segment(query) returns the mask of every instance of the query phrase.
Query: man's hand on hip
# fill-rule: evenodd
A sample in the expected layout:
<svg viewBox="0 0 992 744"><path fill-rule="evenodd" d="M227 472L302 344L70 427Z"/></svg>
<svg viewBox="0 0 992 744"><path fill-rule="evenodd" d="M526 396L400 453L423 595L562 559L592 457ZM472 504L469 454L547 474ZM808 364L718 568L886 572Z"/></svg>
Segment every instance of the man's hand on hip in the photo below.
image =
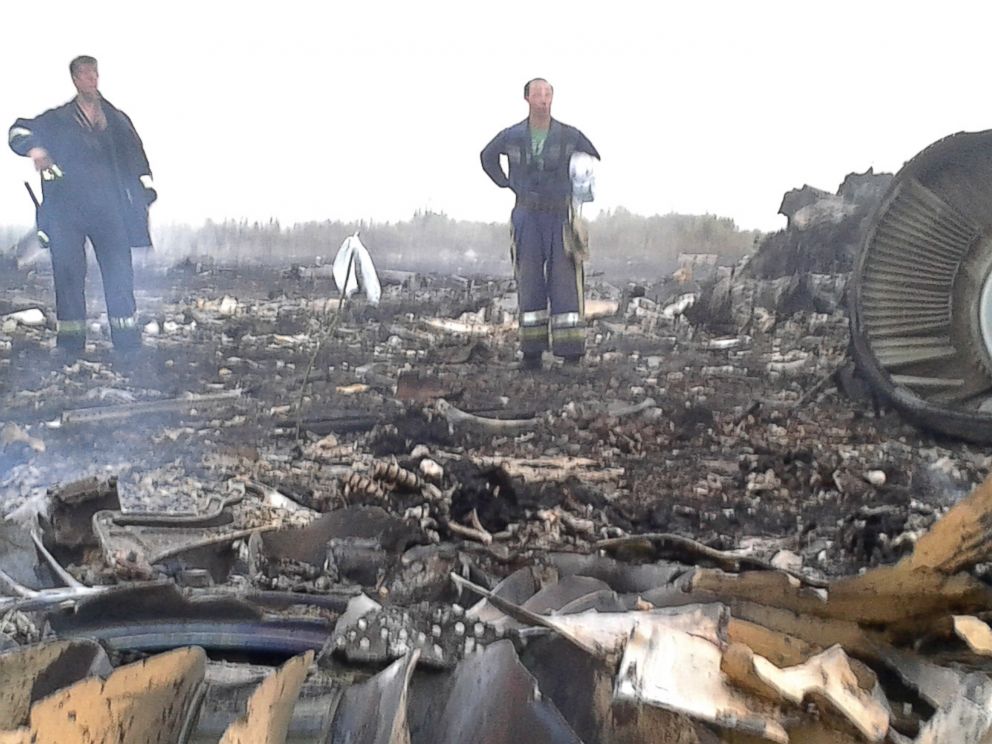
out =
<svg viewBox="0 0 992 744"><path fill-rule="evenodd" d="M38 147L34 147L29 150L28 155L32 160L37 171L41 171L46 169L52 167L53 163L48 153L44 148Z"/></svg>

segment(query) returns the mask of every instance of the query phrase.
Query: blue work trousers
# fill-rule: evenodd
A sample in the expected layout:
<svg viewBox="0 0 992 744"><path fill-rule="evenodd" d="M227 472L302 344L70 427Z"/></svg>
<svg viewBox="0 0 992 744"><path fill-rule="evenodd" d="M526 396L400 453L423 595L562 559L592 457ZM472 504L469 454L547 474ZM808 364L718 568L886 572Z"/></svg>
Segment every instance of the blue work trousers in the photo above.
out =
<svg viewBox="0 0 992 744"><path fill-rule="evenodd" d="M517 279L521 350L528 355L541 353L550 347L556 356L575 357L584 354L585 334L584 309L584 274L581 262L565 254L563 234L567 213L538 210L517 206L512 213L514 267Z"/></svg>
<svg viewBox="0 0 992 744"><path fill-rule="evenodd" d="M87 270L85 243L89 237L101 272L104 292L111 330L115 342L123 330L124 334L134 334L136 305L134 295L134 280L131 250L123 217L115 202L82 204L78 203L61 204L50 216L47 224L54 277L59 338L85 335L86 321L85 281Z"/></svg>

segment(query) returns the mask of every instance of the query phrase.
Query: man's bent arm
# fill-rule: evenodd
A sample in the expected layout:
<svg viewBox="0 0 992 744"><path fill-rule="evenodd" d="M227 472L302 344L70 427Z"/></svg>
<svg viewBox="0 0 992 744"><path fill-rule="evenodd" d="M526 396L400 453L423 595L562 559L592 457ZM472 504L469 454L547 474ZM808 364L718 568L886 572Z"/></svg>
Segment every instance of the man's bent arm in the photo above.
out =
<svg viewBox="0 0 992 744"><path fill-rule="evenodd" d="M30 151L35 148L43 148L44 146L36 133L34 120L26 119L17 119L13 125L9 130L8 137L8 141L12 150L19 155L24 156L29 156Z"/></svg>
<svg viewBox="0 0 992 744"><path fill-rule="evenodd" d="M509 187L510 183L500 161L500 155L505 154L504 140L505 136L505 129L490 141L481 152L480 156L482 167L485 172L495 184L501 188Z"/></svg>
<svg viewBox="0 0 992 744"><path fill-rule="evenodd" d="M578 138L575 149L578 151L584 152L597 159L601 159L600 154L585 135L581 131L577 130Z"/></svg>

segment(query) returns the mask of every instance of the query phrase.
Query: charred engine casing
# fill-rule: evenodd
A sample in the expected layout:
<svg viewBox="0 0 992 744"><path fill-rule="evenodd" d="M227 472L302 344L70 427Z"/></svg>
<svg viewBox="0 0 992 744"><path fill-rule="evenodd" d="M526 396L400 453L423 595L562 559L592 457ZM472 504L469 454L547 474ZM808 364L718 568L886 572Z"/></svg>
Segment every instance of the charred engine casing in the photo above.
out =
<svg viewBox="0 0 992 744"><path fill-rule="evenodd" d="M849 296L853 351L857 366L873 389L915 424L941 433L982 443L992 442L992 130L974 133L959 133L933 143L898 171L869 225L860 254L856 259Z"/></svg>

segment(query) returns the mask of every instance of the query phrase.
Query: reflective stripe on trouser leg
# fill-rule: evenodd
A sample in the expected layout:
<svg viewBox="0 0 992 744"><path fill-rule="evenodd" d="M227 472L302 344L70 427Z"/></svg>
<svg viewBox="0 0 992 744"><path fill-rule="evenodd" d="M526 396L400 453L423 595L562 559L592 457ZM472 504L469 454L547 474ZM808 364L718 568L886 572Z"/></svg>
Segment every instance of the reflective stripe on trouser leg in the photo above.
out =
<svg viewBox="0 0 992 744"><path fill-rule="evenodd" d="M524 312L520 314L519 325L519 334L521 349L525 354L542 352L548 348L549 342L548 325L549 315L548 310Z"/></svg>
<svg viewBox="0 0 992 744"><path fill-rule="evenodd" d="M133 315L128 317L109 317L108 321L112 331L115 330L136 329L137 325L136 319Z"/></svg>
<svg viewBox="0 0 992 744"><path fill-rule="evenodd" d="M68 211L53 213L48 223L48 234L50 241L50 256L52 264L56 304L56 313L61 333L63 323L81 323L81 332L85 334L86 304L85 299L85 282L87 267L85 248L86 233L84 228L79 225L74 212Z"/></svg>
<svg viewBox="0 0 992 744"><path fill-rule="evenodd" d="M554 353L558 356L576 356L584 353L585 332L586 324L578 312L564 313L551 316L551 340Z"/></svg>
<svg viewBox="0 0 992 744"><path fill-rule="evenodd" d="M549 316L545 270L545 252L542 243L542 226L539 222L541 214L517 207L512 212L513 238L512 248L517 286L520 330L519 335L521 351L525 354L538 354L549 348L548 323Z"/></svg>
<svg viewBox="0 0 992 744"><path fill-rule="evenodd" d="M110 327L112 340L115 347L119 349L135 349L141 345L141 335L134 316L122 317L116 317L110 316L108 322Z"/></svg>
<svg viewBox="0 0 992 744"><path fill-rule="evenodd" d="M108 315L112 318L122 319L131 317L137 312L133 290L134 280L131 250L125 223L119 209L108 207L101 209L93 209L88 215L88 233L101 271Z"/></svg>
<svg viewBox="0 0 992 744"><path fill-rule="evenodd" d="M87 329L85 320L57 320L57 331L61 334L80 334L85 335Z"/></svg>
<svg viewBox="0 0 992 744"><path fill-rule="evenodd" d="M550 307L551 342L554 355L568 357L580 356L584 353L585 339L584 306L584 274L582 262L575 260L565 253L562 230L564 218L550 226L548 272L547 282Z"/></svg>
<svg viewBox="0 0 992 744"><path fill-rule="evenodd" d="M60 348L78 351L82 351L85 346L87 328L85 320L57 320L57 332L56 345Z"/></svg>
<svg viewBox="0 0 992 744"><path fill-rule="evenodd" d="M93 249L101 270L111 335L114 346L119 349L134 349L141 345L141 335L136 322L136 307L133 290L134 280L131 251L126 226L120 211L109 200L99 209L95 208L88 213L88 230Z"/></svg>

